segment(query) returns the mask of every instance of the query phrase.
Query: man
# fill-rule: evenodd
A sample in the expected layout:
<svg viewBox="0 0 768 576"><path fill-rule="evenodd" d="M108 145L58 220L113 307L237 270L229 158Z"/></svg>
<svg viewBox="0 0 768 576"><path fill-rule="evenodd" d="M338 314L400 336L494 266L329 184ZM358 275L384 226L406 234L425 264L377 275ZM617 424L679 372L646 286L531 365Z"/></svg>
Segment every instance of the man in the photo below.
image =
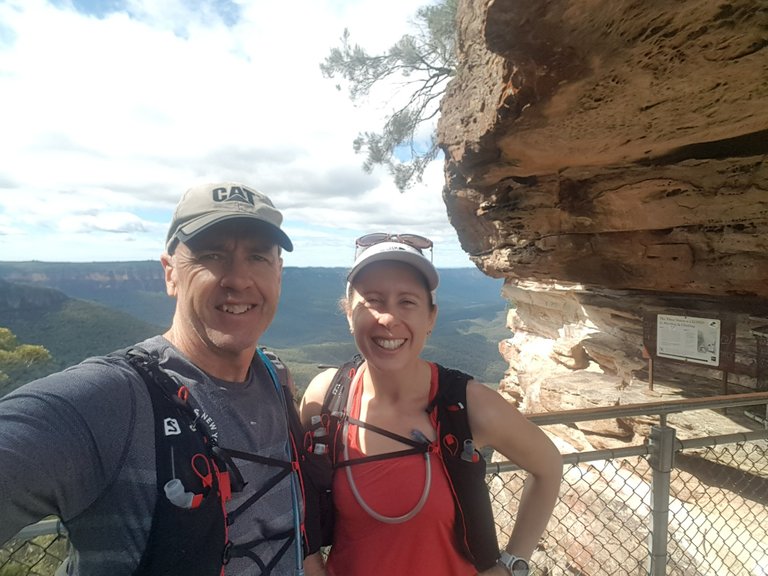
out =
<svg viewBox="0 0 768 576"><path fill-rule="evenodd" d="M172 324L167 332L136 345L132 356L156 367L143 372L122 353L95 358L22 387L0 401L0 544L13 536L19 529L49 515L59 516L67 528L71 546L70 558L59 573L72 575L195 574L253 575L324 574L319 554L310 555L302 568L302 485L290 464L293 453L287 431L287 403L270 364L258 349L258 341L275 316L281 289L282 249L292 251L292 242L281 228L282 216L266 195L238 183L226 182L192 187L181 199L172 218L162 259L167 293L177 301ZM192 454L184 452L194 442Z"/></svg>

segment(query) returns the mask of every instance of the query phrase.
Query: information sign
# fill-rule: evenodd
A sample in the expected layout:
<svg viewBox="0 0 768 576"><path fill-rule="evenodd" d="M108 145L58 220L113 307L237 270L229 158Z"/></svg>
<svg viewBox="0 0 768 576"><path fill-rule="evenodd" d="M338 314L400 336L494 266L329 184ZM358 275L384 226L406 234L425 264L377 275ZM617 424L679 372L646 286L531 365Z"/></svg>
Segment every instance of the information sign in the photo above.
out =
<svg viewBox="0 0 768 576"><path fill-rule="evenodd" d="M656 355L660 357L715 366L719 366L720 360L721 320L714 318L708 318L662 314L658 314L656 330Z"/></svg>

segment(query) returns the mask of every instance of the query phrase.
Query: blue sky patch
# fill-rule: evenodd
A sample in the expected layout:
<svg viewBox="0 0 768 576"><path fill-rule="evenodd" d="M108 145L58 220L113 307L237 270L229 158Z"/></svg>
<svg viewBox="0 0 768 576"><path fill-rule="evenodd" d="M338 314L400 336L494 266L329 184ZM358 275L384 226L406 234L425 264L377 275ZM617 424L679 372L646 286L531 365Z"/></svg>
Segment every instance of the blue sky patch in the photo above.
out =
<svg viewBox="0 0 768 576"><path fill-rule="evenodd" d="M96 17L102 19L114 13L121 12L126 12L133 15L125 0L51 0L52 4L58 7L72 6L80 13ZM241 14L241 6L232 0L187 0L186 7L192 12L216 14L226 26L231 27L237 23Z"/></svg>
<svg viewBox="0 0 768 576"><path fill-rule="evenodd" d="M124 0L51 0L52 4L60 8L72 5L78 12L96 17L101 19L106 17L113 13L126 11L126 4Z"/></svg>

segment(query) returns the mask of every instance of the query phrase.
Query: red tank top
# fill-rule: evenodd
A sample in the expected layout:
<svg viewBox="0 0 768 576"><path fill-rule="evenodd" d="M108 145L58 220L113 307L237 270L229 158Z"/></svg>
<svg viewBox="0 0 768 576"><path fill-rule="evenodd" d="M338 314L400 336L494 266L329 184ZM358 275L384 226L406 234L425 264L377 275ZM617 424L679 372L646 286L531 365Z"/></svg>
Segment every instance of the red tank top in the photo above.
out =
<svg viewBox="0 0 768 576"><path fill-rule="evenodd" d="M334 475L333 490L336 519L334 539L327 566L329 576L475 576L477 572L472 564L459 553L454 544L454 505L448 481L436 449L430 456L432 479L429 495L423 508L410 520L397 524L384 523L372 517L359 505L352 492L344 468L337 469ZM350 467L359 493L370 508L382 515L392 517L401 516L412 510L421 497L425 483L425 461L423 455L417 454L354 465ZM349 457L353 459L364 456L359 447L357 426L350 425L348 431ZM350 416L357 418L360 412L362 386L355 386ZM430 401L437 390L437 369L433 364Z"/></svg>

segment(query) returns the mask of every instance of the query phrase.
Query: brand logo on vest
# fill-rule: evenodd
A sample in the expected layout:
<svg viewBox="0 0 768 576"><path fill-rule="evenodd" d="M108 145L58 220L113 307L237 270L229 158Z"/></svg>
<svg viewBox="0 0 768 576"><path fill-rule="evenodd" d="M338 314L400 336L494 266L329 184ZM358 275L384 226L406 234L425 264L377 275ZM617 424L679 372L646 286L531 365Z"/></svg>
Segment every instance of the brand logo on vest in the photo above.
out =
<svg viewBox="0 0 768 576"><path fill-rule="evenodd" d="M163 422L164 428L164 432L165 436L177 435L181 434L181 428L178 422L175 418L165 418Z"/></svg>
<svg viewBox="0 0 768 576"><path fill-rule="evenodd" d="M213 189L212 193L214 202L243 202L253 206L256 193L244 187L238 186L233 186L229 188L222 187Z"/></svg>
<svg viewBox="0 0 768 576"><path fill-rule="evenodd" d="M218 430L217 425L211 416L197 408L195 408L194 411L196 415L207 425L209 433L214 440L218 440Z"/></svg>

